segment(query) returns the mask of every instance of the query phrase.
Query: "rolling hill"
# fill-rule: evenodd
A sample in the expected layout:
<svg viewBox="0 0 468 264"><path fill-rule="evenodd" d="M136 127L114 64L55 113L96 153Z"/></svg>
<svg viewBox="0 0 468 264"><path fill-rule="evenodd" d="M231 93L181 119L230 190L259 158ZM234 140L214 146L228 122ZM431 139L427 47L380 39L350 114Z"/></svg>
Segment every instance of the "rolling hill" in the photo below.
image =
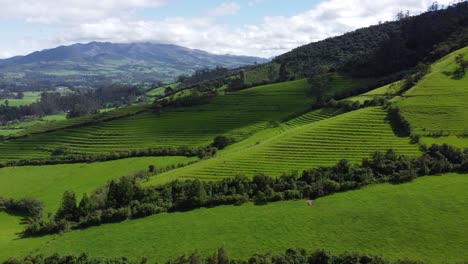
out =
<svg viewBox="0 0 468 264"><path fill-rule="evenodd" d="M462 263L467 261L468 229L468 154L467 127L468 76L453 75L461 56L468 62L468 48L464 38L468 5L464 2L442 10L405 18L302 47L277 58L271 63L238 70L247 85L233 91L225 81L208 91L187 88L148 104L125 106L112 111L26 127L13 137L1 137L0 145L0 174L0 262L11 256L22 257L29 254L88 254L92 257L118 257L159 263L196 251L205 257L223 245L233 258L245 258L257 253L282 252L288 248L324 249L335 253L354 252L379 255L393 261L409 258L430 263ZM49 53L37 53L28 59L53 62L62 55L68 60L78 60L94 74L100 70L88 64L112 61L119 65L128 61L143 61L139 54L161 62L171 56L152 54L144 44L103 56L98 46L110 43L93 43L74 47L77 53L67 53L64 47ZM219 148L207 155L186 154L191 157L176 156L140 157L138 152L154 148L179 148L184 150L210 146ZM44 211L32 214L8 198L37 198ZM49 165L39 165L56 158L55 162L84 162L80 158L106 156L111 161ZM302 78L321 65L328 68L315 76L327 78L315 82ZM157 171L140 178L132 176L141 171L151 171L151 164ZM285 65L290 74L282 83L274 75L284 73ZM30 64L27 57L13 59L12 63ZM431 69L418 77L417 64ZM260 85L269 74L275 80L274 84ZM161 88L150 91L150 95L161 95L165 92ZM80 200L84 192L91 194L91 200ZM376 71L364 76L359 74L374 67ZM227 144L211 144L216 137ZM433 143L447 143L451 145L428 147ZM374 90L376 78L383 84ZM124 152L133 158L122 158L119 152ZM356 71L346 71L352 63ZM391 49L396 42L404 45ZM396 132L407 129L405 136ZM387 58L393 52L395 60ZM76 193L77 200L68 191Z"/></svg>

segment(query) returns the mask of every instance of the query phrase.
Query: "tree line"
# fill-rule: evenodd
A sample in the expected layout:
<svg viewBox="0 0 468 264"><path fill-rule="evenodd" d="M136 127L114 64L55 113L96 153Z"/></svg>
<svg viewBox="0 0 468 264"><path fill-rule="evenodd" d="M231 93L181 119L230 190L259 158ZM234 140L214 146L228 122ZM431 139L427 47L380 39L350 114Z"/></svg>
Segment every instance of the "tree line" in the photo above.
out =
<svg viewBox="0 0 468 264"><path fill-rule="evenodd" d="M177 180L164 185L142 188L139 177L124 177L118 180L113 180L107 185L88 196L86 193L78 203L75 193L68 191L64 193L61 206L52 218L47 219L31 219L24 232L24 236L31 236L62 232L108 223L144 217L163 212L170 212L191 210L202 207L213 207L221 205L239 205L249 202L261 205L276 201L302 199L304 198L313 199L340 192L357 189L370 184L390 182L395 184L411 181L420 176L452 172L468 173L468 148L463 151L447 145L433 145L426 149L423 155L417 158L397 155L392 149L385 152L374 152L370 158L364 159L361 164L352 164L345 160L339 161L335 166L321 167L303 171L300 175L296 173L282 175L278 177L273 177L259 173L252 178L241 175L219 181Z"/></svg>
<svg viewBox="0 0 468 264"><path fill-rule="evenodd" d="M239 259L231 258L225 248L221 247L212 254L206 257L202 255L197 251L189 255L183 255L164 262L167 264L268 264L362 264L424 264L425 262L411 260L407 259L391 261L380 256L347 252L340 254L333 254L327 251L320 249L310 252L304 249L287 249L284 253L275 254L271 253L255 254L245 259ZM22 258L11 258L3 262L3 264L100 264L145 264L150 263L145 256L138 260L125 257L115 258L93 258L86 254L82 254L78 256L70 255L61 256L57 254L48 256L40 255L29 255Z"/></svg>
<svg viewBox="0 0 468 264"><path fill-rule="evenodd" d="M128 158L137 157L149 157L170 156L174 156L197 157L201 159L208 158L216 155L218 148L223 146L218 144L226 144L222 142L214 143L207 146L193 147L186 146L178 147L161 147L127 151L114 152L107 154L99 154L87 155L80 153L76 153L69 150L65 147L60 147L51 152L54 157L40 159L20 160L14 160L2 163L0 163L0 168L16 166L37 166L61 164L83 163L108 161ZM232 144L230 140L228 144Z"/></svg>
<svg viewBox="0 0 468 264"><path fill-rule="evenodd" d="M135 102L136 98L145 94L145 90L137 86L113 83L99 86L94 90L80 90L67 94L62 94L58 92L42 92L38 101L28 105L18 106L0 105L0 124L5 124L12 121L22 120L26 117L40 117L61 112L67 112L67 118L73 118L92 113L97 113L99 109L109 107L117 107Z"/></svg>
<svg viewBox="0 0 468 264"><path fill-rule="evenodd" d="M402 12L396 21L381 23L377 25L361 29L336 37L303 46L275 58L274 62L282 65L285 79L311 77L318 68L325 68L331 71L341 71L350 73L355 77L378 77L396 75L393 79L401 79L398 73L403 73L417 66L419 62L431 63L456 50L468 46L468 2L462 1L443 8L438 5L432 5L425 13L415 16Z"/></svg>

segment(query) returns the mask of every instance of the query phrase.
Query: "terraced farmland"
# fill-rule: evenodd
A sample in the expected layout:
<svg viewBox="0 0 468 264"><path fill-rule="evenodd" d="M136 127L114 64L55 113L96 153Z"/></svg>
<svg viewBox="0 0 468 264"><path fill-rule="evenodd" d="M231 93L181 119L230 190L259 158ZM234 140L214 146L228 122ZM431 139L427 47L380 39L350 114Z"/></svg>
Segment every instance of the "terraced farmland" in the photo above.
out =
<svg viewBox="0 0 468 264"><path fill-rule="evenodd" d="M468 175L449 174L441 176L425 177L408 184L394 185L387 184L372 186L360 190L337 194L315 200L315 207L308 207L305 201L280 202L262 206L255 206L251 204L240 206L225 206L209 209L201 209L188 212L163 214L116 224L110 224L50 237L48 242L39 247L38 253L51 254L57 252L63 254L78 254L86 252L93 256L128 256L139 260L143 256L147 256L151 262L161 262L179 255L191 253L197 249L204 255L210 254L220 246L224 246L232 257L246 257L256 253L273 252L281 252L288 248L298 247L310 250L321 248L338 253L348 251L382 255L393 260L404 258L430 261L430 263L461 263L468 258L466 247L468 243L468 210L468 198L466 190L468 186ZM14 242L18 245L30 243L29 238Z"/></svg>
<svg viewBox="0 0 468 264"><path fill-rule="evenodd" d="M398 103L404 115L410 122L414 126L414 134L427 135L438 133L445 135L463 135L468 133L468 94L468 75L458 80L452 76L456 66L454 59L459 54L463 54L466 60L468 58L468 47L451 54L433 65L430 73L423 78L417 85L404 94L405 98Z"/></svg>
<svg viewBox="0 0 468 264"><path fill-rule="evenodd" d="M89 126L46 134L36 135L0 143L0 161L33 158L42 158L50 156L51 151L61 146L67 147L69 153L82 154L108 153L114 151L130 150L161 146L197 146L209 144L217 134L225 134L240 140L285 118L297 112L303 112L314 100L306 96L307 84L305 80L263 86L245 90L217 97L210 104L187 108L180 108L166 111L161 113L149 112L134 116Z"/></svg>
<svg viewBox="0 0 468 264"><path fill-rule="evenodd" d="M272 137L257 144L250 148L238 149L220 153L218 157L183 168L165 173L155 177L147 184L157 184L179 178L219 179L221 177L228 177L240 174L251 176L258 173L264 173L275 176L295 170L301 170L324 165L332 165L342 159L347 159L352 162L356 163L367 157L373 152L378 150L383 151L392 148L399 154L415 156L420 154L419 146L409 143L409 138L403 138L395 136L390 125L386 120L386 111L380 107L372 107L340 115L327 119L323 112L314 112L288 122L290 130ZM311 119L311 124L301 125L307 117Z"/></svg>

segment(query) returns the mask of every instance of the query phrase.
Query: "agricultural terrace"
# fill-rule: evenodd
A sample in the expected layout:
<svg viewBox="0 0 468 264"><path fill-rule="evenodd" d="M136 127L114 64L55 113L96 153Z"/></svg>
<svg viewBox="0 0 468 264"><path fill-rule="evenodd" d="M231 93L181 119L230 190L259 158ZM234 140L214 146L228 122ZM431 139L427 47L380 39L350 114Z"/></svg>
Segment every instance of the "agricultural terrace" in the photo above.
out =
<svg viewBox="0 0 468 264"><path fill-rule="evenodd" d="M263 173L273 176L277 176L283 173L321 166L332 165L342 159L347 159L351 162L356 163L369 156L375 151L384 151L391 148L397 153L412 156L420 155L419 145L410 143L410 139L396 136L386 118L387 112L380 107L371 107L328 118L337 113L331 110L317 110L287 122L289 128L284 132L261 141L250 141L258 140L255 136L251 139L241 142L242 146L247 146L247 142L253 143L250 148L235 149L234 146L214 158L200 162L196 164L162 174L152 178L148 184L157 184L167 182L179 178L198 178L211 180L243 174L253 176L258 173ZM310 118L310 123L304 120Z"/></svg>
<svg viewBox="0 0 468 264"><path fill-rule="evenodd" d="M99 154L119 151L141 149L152 147L198 146L210 144L214 137L221 134L233 137L238 140L243 139L254 133L282 120L295 113L304 111L314 100L306 96L307 81L301 80L292 82L263 86L228 94L214 98L210 104L185 108L167 109L160 113L148 112L130 117L78 128L64 130L52 133L31 136L0 143L0 161L49 157L54 149L65 146L70 153L77 154Z"/></svg>

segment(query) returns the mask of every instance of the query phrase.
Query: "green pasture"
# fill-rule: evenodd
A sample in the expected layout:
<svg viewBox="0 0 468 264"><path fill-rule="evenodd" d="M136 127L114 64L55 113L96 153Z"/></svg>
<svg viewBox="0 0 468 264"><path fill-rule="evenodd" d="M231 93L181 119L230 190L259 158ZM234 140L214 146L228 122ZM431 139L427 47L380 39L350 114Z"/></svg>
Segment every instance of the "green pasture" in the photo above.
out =
<svg viewBox="0 0 468 264"><path fill-rule="evenodd" d="M468 47L450 54L438 62L432 65L431 72L427 75L414 87L404 94L405 98L397 103L404 115L414 127L414 133L421 135L432 135L436 134L447 135L466 135L468 127L468 86L468 76L458 79L454 78L453 73L456 67L454 60L458 54L463 54L466 60L468 57Z"/></svg>
<svg viewBox="0 0 468 264"><path fill-rule="evenodd" d="M113 161L84 164L67 164L44 166L9 167L0 169L0 196L10 198L34 198L40 200L45 205L45 212L55 212L60 204L62 195L65 191L70 190L75 192L80 199L81 195L86 192L90 193L99 187L104 185L111 179L124 176L141 171L147 171L149 165L154 165L158 168L165 168L170 165L188 162L196 158L176 157L146 157L142 158L132 158Z"/></svg>
<svg viewBox="0 0 468 264"><path fill-rule="evenodd" d="M257 206L250 204L239 206L225 206L179 213L162 214L138 220L132 220L116 224L109 224L55 236L49 236L46 242L35 239L22 239L14 241L16 247L10 247L11 251L1 251L3 259L9 255L21 255L28 249L36 253L52 254L57 252L63 254L78 254L85 252L93 256L105 256L109 257L124 256L140 259L145 256L151 261L162 262L171 258L197 250L206 256L224 245L231 257L244 258L256 253L272 252L279 253L288 248L305 248L309 250L321 248L337 253L348 251L381 255L392 260L407 258L428 261L432 263L462 262L468 258L466 247L468 243L468 211L464 209L468 206L468 175L447 174L442 176L425 177L408 184L394 185L387 184L371 186L360 190L337 194L316 200L313 207L307 206L305 200L273 203L265 206ZM40 248L33 250L40 243Z"/></svg>

